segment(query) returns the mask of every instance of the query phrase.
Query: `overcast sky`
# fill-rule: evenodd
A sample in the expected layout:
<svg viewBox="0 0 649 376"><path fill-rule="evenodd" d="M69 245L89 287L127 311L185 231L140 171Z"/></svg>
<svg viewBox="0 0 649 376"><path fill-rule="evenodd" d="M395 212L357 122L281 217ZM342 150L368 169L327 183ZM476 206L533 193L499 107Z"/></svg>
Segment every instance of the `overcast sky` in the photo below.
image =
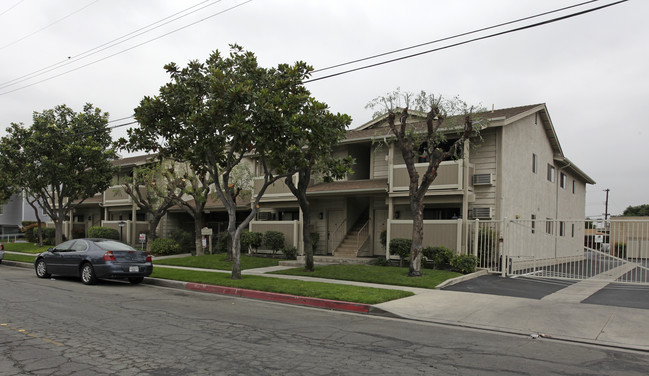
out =
<svg viewBox="0 0 649 376"><path fill-rule="evenodd" d="M168 78L162 67L172 61L184 67L189 60L205 60L213 50L228 51L228 45L235 42L256 53L261 64L266 67L303 60L317 69L439 39L578 4L581 0L437 0L433 1L269 0L182 1L178 0L0 0L0 135L13 121L31 125L32 114L64 103L79 112L86 101L110 113L112 119L128 118L144 95L155 95ZM620 214L627 206L649 203L648 187L649 127L645 111L649 98L649 22L649 0L633 0L573 18L307 84L314 97L329 104L332 111L351 114L354 128L371 119L371 111L364 108L370 100L397 88L458 96L470 103L497 109L546 102L564 154L598 183L587 188L586 215L592 217L604 215L605 189L610 189L609 213ZM562 12L353 65L312 74L313 78L397 57L428 50L615 2L611 0L601 0ZM135 32L193 6L190 10L170 18L167 24L146 33ZM124 136L126 127L114 129L114 137ZM194 14L172 21L179 16L195 10ZM128 35L131 40L116 39ZM110 124L126 123L128 119Z"/></svg>

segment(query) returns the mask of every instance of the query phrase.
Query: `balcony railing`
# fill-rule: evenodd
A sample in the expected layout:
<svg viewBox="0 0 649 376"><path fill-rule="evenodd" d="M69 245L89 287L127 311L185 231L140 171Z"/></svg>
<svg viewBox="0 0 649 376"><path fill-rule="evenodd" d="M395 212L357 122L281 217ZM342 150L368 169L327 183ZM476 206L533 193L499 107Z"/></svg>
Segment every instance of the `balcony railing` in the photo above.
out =
<svg viewBox="0 0 649 376"><path fill-rule="evenodd" d="M266 199L275 199L285 197L289 198L294 196L293 195L288 187L285 183L285 179L279 179L269 186L267 188L264 193L262 200L263 201ZM253 189L254 187L253 197L254 199L263 186L264 182L263 176L261 177L255 177L253 183L254 181ZM296 173L293 177L293 182L297 185L298 180L298 176Z"/></svg>
<svg viewBox="0 0 649 376"><path fill-rule="evenodd" d="M446 161L441 163L437 171L437 177L430 186L428 190L451 190L456 191L464 189L463 173L464 161L459 160L455 161ZM400 165L394 165L391 175L390 184L390 192L408 191L409 184L410 180L406 165L402 164ZM420 175L420 183L421 177L426 171L428 163L419 163L414 165ZM472 176L473 166L469 164L469 177ZM468 183L470 188L472 186L470 177Z"/></svg>

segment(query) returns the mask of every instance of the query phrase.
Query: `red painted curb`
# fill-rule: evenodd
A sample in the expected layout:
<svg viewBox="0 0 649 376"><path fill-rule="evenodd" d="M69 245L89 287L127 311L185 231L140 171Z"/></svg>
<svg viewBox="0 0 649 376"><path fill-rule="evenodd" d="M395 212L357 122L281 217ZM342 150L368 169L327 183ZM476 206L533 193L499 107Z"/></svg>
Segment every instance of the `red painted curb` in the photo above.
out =
<svg viewBox="0 0 649 376"><path fill-rule="evenodd" d="M201 291L257 299L278 302L310 306L363 313L368 313L370 309L370 305L365 304L339 301L291 295L287 294L267 292L252 290L212 285L188 282L185 287L190 290Z"/></svg>

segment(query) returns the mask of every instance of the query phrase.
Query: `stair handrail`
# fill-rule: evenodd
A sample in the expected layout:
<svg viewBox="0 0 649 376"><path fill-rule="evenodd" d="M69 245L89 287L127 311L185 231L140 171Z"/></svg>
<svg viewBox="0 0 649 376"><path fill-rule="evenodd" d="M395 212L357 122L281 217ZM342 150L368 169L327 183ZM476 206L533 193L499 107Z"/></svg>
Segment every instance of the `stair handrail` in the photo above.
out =
<svg viewBox="0 0 649 376"><path fill-rule="evenodd" d="M366 240L369 235L369 218L363 225L357 234L356 245L357 254L363 244ZM360 242L362 236L363 242L363 243Z"/></svg>
<svg viewBox="0 0 649 376"><path fill-rule="evenodd" d="M347 232L346 229L346 219L344 219L337 227L334 231L330 236L332 242L330 243L334 246L331 249L332 254L333 256L335 251L343 240ZM342 231L341 232L341 228L345 225L344 229L346 230Z"/></svg>

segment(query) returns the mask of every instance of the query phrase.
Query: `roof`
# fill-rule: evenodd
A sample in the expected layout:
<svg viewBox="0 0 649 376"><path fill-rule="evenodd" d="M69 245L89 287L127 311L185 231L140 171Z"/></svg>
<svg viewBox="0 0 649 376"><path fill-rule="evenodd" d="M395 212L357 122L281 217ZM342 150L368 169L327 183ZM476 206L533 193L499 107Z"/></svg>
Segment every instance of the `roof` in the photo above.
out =
<svg viewBox="0 0 649 376"><path fill-rule="evenodd" d="M157 154L148 154L146 155L136 156L118 159L111 162L112 166L137 166L149 163L159 155Z"/></svg>
<svg viewBox="0 0 649 376"><path fill-rule="evenodd" d="M207 203L204 210L225 210L225 207L221 201L216 194L212 194L208 196ZM238 208L250 208L250 195L243 197L241 195L237 197L236 204ZM169 210L176 211L183 210L179 205L175 205ZM195 199L187 200L190 205L195 205Z"/></svg>

